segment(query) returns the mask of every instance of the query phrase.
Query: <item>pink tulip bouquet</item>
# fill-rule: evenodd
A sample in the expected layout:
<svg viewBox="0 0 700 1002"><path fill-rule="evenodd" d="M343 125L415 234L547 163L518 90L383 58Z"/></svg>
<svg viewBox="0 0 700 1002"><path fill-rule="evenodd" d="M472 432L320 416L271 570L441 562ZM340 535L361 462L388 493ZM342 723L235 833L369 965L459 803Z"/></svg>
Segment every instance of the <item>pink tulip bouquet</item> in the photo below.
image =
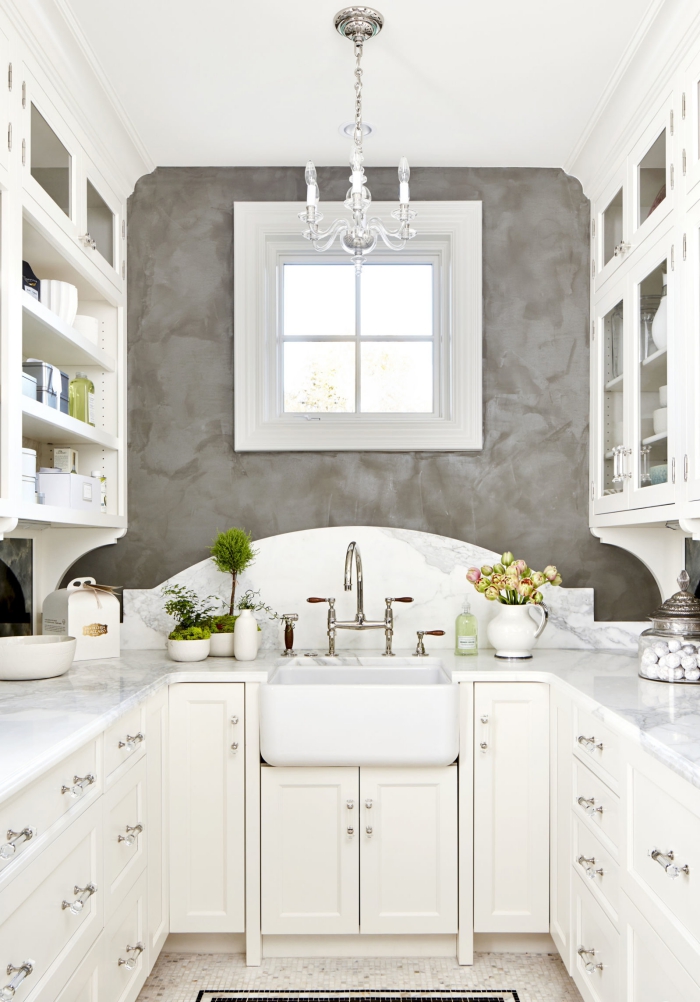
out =
<svg viewBox="0 0 700 1002"><path fill-rule="evenodd" d="M521 559L516 560L510 551L502 553L501 561L493 566L485 565L480 568L470 568L466 576L468 581L473 584L477 592L482 594L490 601L497 601L507 605L542 604L543 595L539 588L547 584L558 586L562 583L562 578L554 565L549 565L542 571L534 571Z"/></svg>

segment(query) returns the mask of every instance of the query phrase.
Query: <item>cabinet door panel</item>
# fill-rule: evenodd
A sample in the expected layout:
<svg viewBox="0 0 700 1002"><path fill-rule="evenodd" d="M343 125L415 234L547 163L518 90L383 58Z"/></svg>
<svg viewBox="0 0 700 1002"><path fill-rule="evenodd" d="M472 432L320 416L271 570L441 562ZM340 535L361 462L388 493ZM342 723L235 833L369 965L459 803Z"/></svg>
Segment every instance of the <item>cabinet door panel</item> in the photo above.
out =
<svg viewBox="0 0 700 1002"><path fill-rule="evenodd" d="M551 847L550 870L550 933L567 969L571 969L570 919L571 860L571 792L572 778L571 723L572 709L569 697L561 693L555 685L550 690L550 746L551 762L550 785L550 841Z"/></svg>
<svg viewBox="0 0 700 1002"><path fill-rule="evenodd" d="M149 736L149 748L147 757L148 811L148 912L149 966L153 965L167 937L169 929L168 833L167 816L168 705L167 688L150 699L146 708L146 725Z"/></svg>
<svg viewBox="0 0 700 1002"><path fill-rule="evenodd" d="M261 860L262 932L266 934L344 934L359 932L358 770L354 768L305 768L263 767L261 774Z"/></svg>
<svg viewBox="0 0 700 1002"><path fill-rule="evenodd" d="M360 871L361 931L366 934L435 933L457 933L457 766L442 768L421 768L399 769L364 768L360 769L360 795L361 809L360 840L361 848Z"/></svg>
<svg viewBox="0 0 700 1002"><path fill-rule="evenodd" d="M185 683L171 686L169 698L170 716L170 856L171 932L244 932L244 742L243 738L244 688L243 683Z"/></svg>
<svg viewBox="0 0 700 1002"><path fill-rule="evenodd" d="M475 683L475 713L474 908L476 932L549 932L549 768L548 686L543 683Z"/></svg>

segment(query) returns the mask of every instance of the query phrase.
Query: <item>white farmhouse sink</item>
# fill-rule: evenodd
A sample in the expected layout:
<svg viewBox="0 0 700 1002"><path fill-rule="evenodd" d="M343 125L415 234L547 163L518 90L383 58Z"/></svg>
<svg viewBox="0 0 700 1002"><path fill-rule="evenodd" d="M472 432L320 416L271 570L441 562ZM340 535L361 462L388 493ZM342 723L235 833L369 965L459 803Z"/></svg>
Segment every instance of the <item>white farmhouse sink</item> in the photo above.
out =
<svg viewBox="0 0 700 1002"><path fill-rule="evenodd" d="M314 659L296 658L278 665L260 691L260 718L261 752L264 760L272 766L438 766L451 764L457 757L459 745L458 718L458 686L452 683L439 659L348 657Z"/></svg>

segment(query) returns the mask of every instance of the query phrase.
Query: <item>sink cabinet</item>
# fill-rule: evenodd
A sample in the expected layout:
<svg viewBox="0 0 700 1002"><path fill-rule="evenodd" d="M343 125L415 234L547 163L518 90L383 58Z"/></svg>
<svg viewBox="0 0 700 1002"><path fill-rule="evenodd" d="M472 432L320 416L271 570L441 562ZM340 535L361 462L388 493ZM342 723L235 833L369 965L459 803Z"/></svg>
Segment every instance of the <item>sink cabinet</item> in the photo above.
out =
<svg viewBox="0 0 700 1002"><path fill-rule="evenodd" d="M457 766L444 767L397 768L349 767L292 768L263 766L261 782L262 934L344 934L457 933Z"/></svg>
<svg viewBox="0 0 700 1002"><path fill-rule="evenodd" d="M548 684L536 682L478 682L474 688L474 932L503 933L549 933L549 723Z"/></svg>
<svg viewBox="0 0 700 1002"><path fill-rule="evenodd" d="M244 793L244 685L240 683L184 683L171 687L169 698L170 878L170 932L243 932L245 925L245 884L244 861L245 834Z"/></svg>

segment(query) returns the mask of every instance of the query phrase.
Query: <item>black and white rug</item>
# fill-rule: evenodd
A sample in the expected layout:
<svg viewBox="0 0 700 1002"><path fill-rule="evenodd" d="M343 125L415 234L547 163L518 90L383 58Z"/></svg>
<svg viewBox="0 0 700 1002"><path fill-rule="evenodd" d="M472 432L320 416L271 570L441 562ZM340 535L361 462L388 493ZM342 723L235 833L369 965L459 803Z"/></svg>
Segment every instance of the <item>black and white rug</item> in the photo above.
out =
<svg viewBox="0 0 700 1002"><path fill-rule="evenodd" d="M394 990L358 990L294 991L274 990L266 991L241 989L228 991L222 990L202 990L197 997L197 1002L519 1002L519 996L515 990L485 990L428 991Z"/></svg>

